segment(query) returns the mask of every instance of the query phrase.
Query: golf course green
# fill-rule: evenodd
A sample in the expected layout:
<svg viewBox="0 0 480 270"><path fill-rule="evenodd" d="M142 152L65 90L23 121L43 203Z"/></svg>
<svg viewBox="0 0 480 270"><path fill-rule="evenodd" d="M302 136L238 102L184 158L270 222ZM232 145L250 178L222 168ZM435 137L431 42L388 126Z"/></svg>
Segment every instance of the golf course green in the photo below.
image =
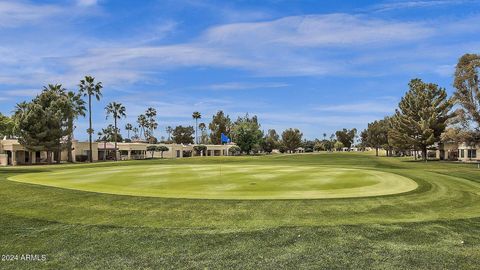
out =
<svg viewBox="0 0 480 270"><path fill-rule="evenodd" d="M23 174L11 177L8 179L21 182L95 192L126 195L177 198L212 199L297 199L359 197L387 195L411 191L418 186L415 181L402 176L386 172L372 170L326 166L247 165L239 166L232 164L172 165L160 164L133 166L117 166L110 168L98 167L85 172L84 168L57 170L50 172Z"/></svg>
<svg viewBox="0 0 480 270"><path fill-rule="evenodd" d="M477 269L480 258L480 171L475 164L433 161L421 162L406 158L389 158L360 153L322 153L318 154L280 155L249 157L203 157L172 160L152 160L62 165L0 168L0 254L46 254L45 262L14 262L0 261L0 269L36 268L143 269L185 268L232 269L326 268L331 269Z"/></svg>

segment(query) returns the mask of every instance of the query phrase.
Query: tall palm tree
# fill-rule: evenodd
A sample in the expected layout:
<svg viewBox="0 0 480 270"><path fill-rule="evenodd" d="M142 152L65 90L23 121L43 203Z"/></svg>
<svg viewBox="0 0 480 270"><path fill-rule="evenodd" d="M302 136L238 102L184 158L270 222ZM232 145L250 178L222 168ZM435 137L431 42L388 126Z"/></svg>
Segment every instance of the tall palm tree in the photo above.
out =
<svg viewBox="0 0 480 270"><path fill-rule="evenodd" d="M201 131L202 135L201 133L201 143L203 144L207 143L205 141L204 135L207 127L205 123L202 122L201 124L200 122L198 126Z"/></svg>
<svg viewBox="0 0 480 270"><path fill-rule="evenodd" d="M193 112L192 116L195 121L196 125L195 123L195 141L197 145L198 143L198 119L202 118L201 117L201 113L197 111L195 112Z"/></svg>
<svg viewBox="0 0 480 270"><path fill-rule="evenodd" d="M92 140L92 135L94 131L92 127L92 111L91 107L92 103L92 95L98 100L102 97L101 90L103 86L101 82L95 83L95 78L90 76L85 76L85 79L80 80L79 89L79 93L84 96L88 96L89 126L87 132L89 135L89 162L93 162L93 158L92 151L93 153Z"/></svg>
<svg viewBox="0 0 480 270"><path fill-rule="evenodd" d="M131 130L134 132L134 136L138 141L139 137L138 135L139 129L138 127L135 127Z"/></svg>
<svg viewBox="0 0 480 270"><path fill-rule="evenodd" d="M149 130L149 136L153 136L154 130L157 129L158 125L156 121L157 112L155 108L151 107L150 107L146 110L145 115L147 117L148 123L147 121L147 126Z"/></svg>
<svg viewBox="0 0 480 270"><path fill-rule="evenodd" d="M130 130L131 132L133 128L132 124L128 123L125 125L125 130L127 130L127 136L129 140L130 138Z"/></svg>
<svg viewBox="0 0 480 270"><path fill-rule="evenodd" d="M114 156L115 162L117 159L117 139L118 133L117 124L117 120L123 118L121 117L126 117L125 111L126 111L125 107L120 103L112 102L110 102L105 108L107 116L107 120L109 115L113 115L112 116L114 120L114 148L115 158Z"/></svg>
<svg viewBox="0 0 480 270"><path fill-rule="evenodd" d="M146 133L145 129L148 125L148 121L146 116L142 114L138 116L137 121L142 132L140 134L144 133L143 134L146 140Z"/></svg>
<svg viewBox="0 0 480 270"><path fill-rule="evenodd" d="M103 141L103 159L105 162L106 158L106 144L109 136L110 136L111 131L108 127L106 128L102 128L102 131L97 133L98 137L99 136L98 140L101 141Z"/></svg>
<svg viewBox="0 0 480 270"><path fill-rule="evenodd" d="M74 121L80 116L85 116L86 107L85 106L85 101L81 98L81 94L77 94L72 91L66 93L67 100L67 104L65 112L67 116L67 144L68 158L68 162L73 162L72 150L72 146L73 134L75 128L74 125Z"/></svg>
<svg viewBox="0 0 480 270"><path fill-rule="evenodd" d="M325 141L326 140L327 134L325 133L323 133L323 137Z"/></svg>
<svg viewBox="0 0 480 270"><path fill-rule="evenodd" d="M171 133L173 132L173 128L171 126L167 126L166 131L168 135L168 141L172 140L171 139Z"/></svg>

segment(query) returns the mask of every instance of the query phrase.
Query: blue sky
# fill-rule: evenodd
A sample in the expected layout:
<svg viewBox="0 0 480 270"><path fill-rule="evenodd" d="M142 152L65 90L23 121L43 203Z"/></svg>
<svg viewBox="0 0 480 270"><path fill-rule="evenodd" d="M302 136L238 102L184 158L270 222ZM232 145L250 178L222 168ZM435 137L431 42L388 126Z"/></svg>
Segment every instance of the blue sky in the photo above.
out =
<svg viewBox="0 0 480 270"><path fill-rule="evenodd" d="M48 83L60 83L73 91L83 75L92 75L104 83L104 98L94 104L94 128L98 130L107 125L103 108L110 101L122 102L127 108L128 118L122 121L122 126L128 122L134 123L137 116L150 106L157 108L159 125L156 136L165 136L165 126L192 125L191 112L199 110L207 124L216 110L223 110L233 118L246 113L258 115L264 129L274 128L280 131L289 127L300 128L309 139L343 128L364 128L368 122L392 114L410 79L418 77L446 88L452 94L452 76L457 59L464 53L480 53L480 1L359 1L269 0L265 1L243 0L232 1L194 0L133 1L105 0L31 1L0 1L0 113L9 114L15 103L30 99ZM86 139L87 120L82 118L77 123L76 138Z"/></svg>

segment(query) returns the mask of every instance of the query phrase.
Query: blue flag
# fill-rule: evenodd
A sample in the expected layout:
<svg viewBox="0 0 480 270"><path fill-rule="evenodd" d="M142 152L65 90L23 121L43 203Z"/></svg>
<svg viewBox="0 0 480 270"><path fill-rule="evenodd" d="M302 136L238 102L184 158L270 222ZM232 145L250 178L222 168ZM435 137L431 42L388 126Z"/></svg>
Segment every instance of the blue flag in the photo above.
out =
<svg viewBox="0 0 480 270"><path fill-rule="evenodd" d="M230 138L228 138L225 134L221 133L221 143L229 143L231 142Z"/></svg>

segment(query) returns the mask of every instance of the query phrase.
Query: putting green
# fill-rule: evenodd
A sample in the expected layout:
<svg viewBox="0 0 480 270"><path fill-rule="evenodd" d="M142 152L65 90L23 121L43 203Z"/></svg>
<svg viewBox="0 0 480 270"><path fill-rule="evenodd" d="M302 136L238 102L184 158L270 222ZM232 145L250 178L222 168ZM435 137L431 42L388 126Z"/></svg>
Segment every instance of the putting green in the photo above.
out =
<svg viewBox="0 0 480 270"><path fill-rule="evenodd" d="M326 166L251 165L219 165L205 164L193 165L179 164L173 165L156 164L152 165L126 166L79 168L69 168L47 172L21 174L8 178L13 181L86 191L124 195L175 198L208 199L309 199L359 197L387 195L407 192L417 188L417 183L410 179L396 174L380 171L357 168L346 168Z"/></svg>

